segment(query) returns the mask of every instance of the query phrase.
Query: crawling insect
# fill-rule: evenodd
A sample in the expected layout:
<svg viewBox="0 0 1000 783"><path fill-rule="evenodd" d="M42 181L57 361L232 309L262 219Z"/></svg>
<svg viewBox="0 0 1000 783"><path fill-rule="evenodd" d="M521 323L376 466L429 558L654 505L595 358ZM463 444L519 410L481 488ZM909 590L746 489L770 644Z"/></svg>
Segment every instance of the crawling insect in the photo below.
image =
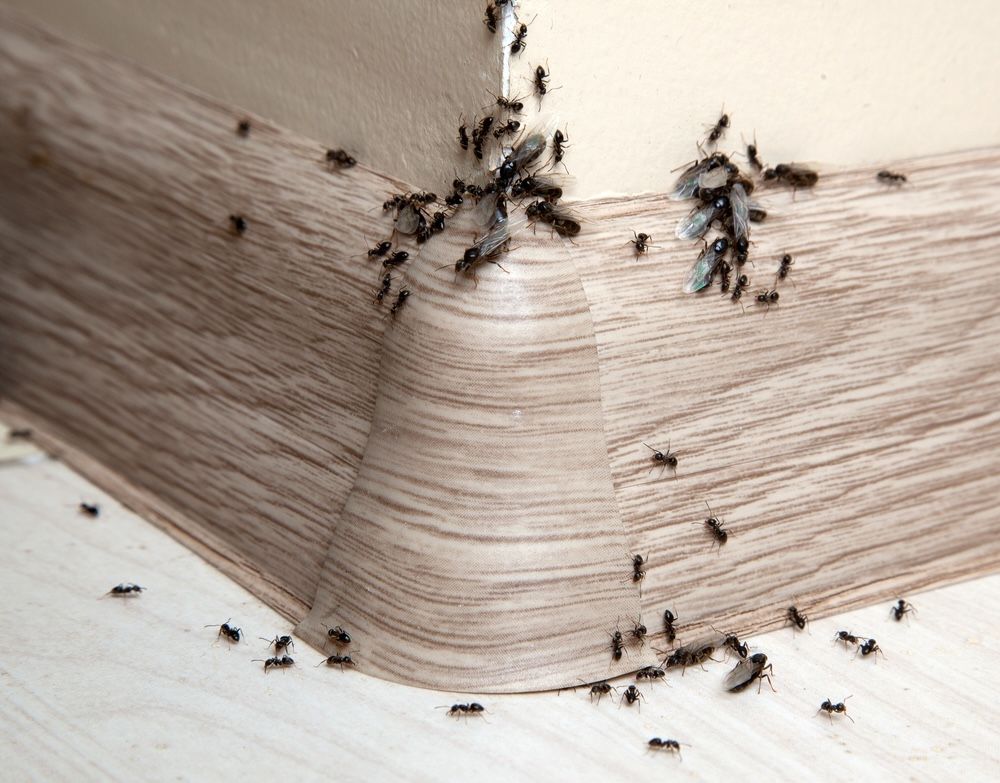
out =
<svg viewBox="0 0 1000 783"><path fill-rule="evenodd" d="M804 630L809 619L794 606L790 606L787 611L787 617L788 621L801 630Z"/></svg>
<svg viewBox="0 0 1000 783"><path fill-rule="evenodd" d="M643 643L648 631L647 630L646 626L639 622L633 621L633 629L629 632L632 638L641 645Z"/></svg>
<svg viewBox="0 0 1000 783"><path fill-rule="evenodd" d="M763 304L767 312L771 305L776 305L779 299L779 293L776 289L766 290L766 289L758 292L754 299L757 304Z"/></svg>
<svg viewBox="0 0 1000 783"><path fill-rule="evenodd" d="M497 15L497 8L493 3L489 3L486 8L485 12L485 16L483 21L490 33L495 34L497 31L497 27L499 19Z"/></svg>
<svg viewBox="0 0 1000 783"><path fill-rule="evenodd" d="M539 65L535 68L534 77L534 84L535 90L539 97L539 99L547 93L548 89L547 85L550 74L543 66Z"/></svg>
<svg viewBox="0 0 1000 783"><path fill-rule="evenodd" d="M884 655L876 640L872 638L870 638L859 646L859 651L863 657L866 657L873 654L880 654Z"/></svg>
<svg viewBox="0 0 1000 783"><path fill-rule="evenodd" d="M657 449L644 442L642 443L653 452L651 458L654 463L662 465L664 469L669 468L676 474L676 469L678 465L678 461L676 453L670 450L670 443L668 440L668 446L665 452Z"/></svg>
<svg viewBox="0 0 1000 783"><path fill-rule="evenodd" d="M402 308L408 298L411 294L410 290L404 288L397 293L397 298L390 309L390 317L395 318Z"/></svg>
<svg viewBox="0 0 1000 783"><path fill-rule="evenodd" d="M902 599L898 599L897 603L891 608L891 613L896 621L901 621L906 614L917 611L913 606L913 605Z"/></svg>
<svg viewBox="0 0 1000 783"><path fill-rule="evenodd" d="M350 644L352 640L350 635L339 625L332 628L324 626L327 630L328 641L333 641L338 644Z"/></svg>
<svg viewBox="0 0 1000 783"><path fill-rule="evenodd" d="M130 583L123 583L117 585L110 589L106 595L125 597L140 595L146 588Z"/></svg>
<svg viewBox="0 0 1000 783"><path fill-rule="evenodd" d="M237 134L245 139L249 135L251 128L251 124L249 119L243 119L238 122L237 128Z"/></svg>
<svg viewBox="0 0 1000 783"><path fill-rule="evenodd" d="M375 298L372 304L381 305L386 295L390 292L392 281L391 273L386 272L383 277L379 288L375 293Z"/></svg>
<svg viewBox="0 0 1000 783"><path fill-rule="evenodd" d="M664 659L663 666L668 669L680 666L685 669L689 666L700 664L707 660L712 658L712 653L726 642L720 633L680 646Z"/></svg>
<svg viewBox="0 0 1000 783"><path fill-rule="evenodd" d="M704 523L714 538L720 549L728 540L728 531L724 529L724 523L720 518L716 516L707 502L705 501L707 507L710 513L710 517L706 519Z"/></svg>
<svg viewBox="0 0 1000 783"><path fill-rule="evenodd" d="M237 235L242 236L246 232L248 225L246 220L242 216L233 214L229 216L231 227Z"/></svg>
<svg viewBox="0 0 1000 783"><path fill-rule="evenodd" d="M734 692L739 692L745 689L755 680L759 681L758 693L764 679L768 681L770 688L774 691L771 675L764 672L773 672L772 665L767 663L767 656L761 652L746 658L740 660L724 680L724 686L727 691Z"/></svg>
<svg viewBox="0 0 1000 783"><path fill-rule="evenodd" d="M480 716L485 712L485 708L481 704L473 702L466 704L454 704L450 707L444 706L438 708L443 708L448 710L447 715L457 717L461 716L476 715Z"/></svg>
<svg viewBox="0 0 1000 783"><path fill-rule="evenodd" d="M777 279L785 279L790 272L790 266L794 264L794 260L790 254L784 254L781 259L777 275Z"/></svg>
<svg viewBox="0 0 1000 783"><path fill-rule="evenodd" d="M624 649L624 643L621 631L617 630L614 633L610 634L611 638L611 642L613 659L617 661L621 660Z"/></svg>
<svg viewBox="0 0 1000 783"><path fill-rule="evenodd" d="M554 162L558 163L562 161L566 150L570 145L566 144L569 140L568 135L561 130L557 129L554 133L553 138L553 156Z"/></svg>
<svg viewBox="0 0 1000 783"><path fill-rule="evenodd" d="M716 143L724 134L726 129L729 127L730 121L728 114L723 113L710 132L707 139L708 143Z"/></svg>
<svg viewBox="0 0 1000 783"><path fill-rule="evenodd" d="M598 705L603 696L610 694L612 690L617 692L617 688L611 685L606 681L602 681L591 686L589 690L591 702L596 694L597 698Z"/></svg>
<svg viewBox="0 0 1000 783"><path fill-rule="evenodd" d="M353 167L357 162L355 158L342 149L331 149L326 152L325 158L327 162L343 169Z"/></svg>
<svg viewBox="0 0 1000 783"><path fill-rule="evenodd" d="M82 514L91 518L97 518L100 514L100 506L95 503L80 502L78 506L78 511Z"/></svg>
<svg viewBox="0 0 1000 783"><path fill-rule="evenodd" d="M841 630L834 636L834 642L841 641L846 645L853 644L857 647L863 641L853 634L847 631Z"/></svg>
<svg viewBox="0 0 1000 783"><path fill-rule="evenodd" d="M765 181L774 181L795 188L811 188L819 181L817 172L796 164L779 164L774 167L764 170L761 178Z"/></svg>
<svg viewBox="0 0 1000 783"><path fill-rule="evenodd" d="M887 170L883 170L878 172L876 176L877 180L883 183L895 185L901 185L907 182L907 177L903 174L897 173Z"/></svg>
<svg viewBox="0 0 1000 783"><path fill-rule="evenodd" d="M262 640L269 641L269 648L272 644L274 647L276 652L280 652L281 650L290 651L294 648L294 641L290 635L283 635L281 636L275 635L274 639L269 640L264 637L258 637Z"/></svg>
<svg viewBox="0 0 1000 783"><path fill-rule="evenodd" d="M663 616L666 640L670 643L674 642L676 638L676 631L674 625L678 618L670 609L664 611Z"/></svg>
<svg viewBox="0 0 1000 783"><path fill-rule="evenodd" d="M635 678L638 680L646 679L652 681L665 678L666 673L663 668L651 666L647 666L635 672Z"/></svg>
<svg viewBox="0 0 1000 783"><path fill-rule="evenodd" d="M620 700L619 707L622 702L626 702L630 705L635 704L640 702L640 700L645 698L635 685L630 685L625 690ZM641 703L640 705L639 704L641 710Z"/></svg>
<svg viewBox="0 0 1000 783"><path fill-rule="evenodd" d="M828 715L828 717L832 724L832 714L844 714L853 723L853 718L847 713L847 709L845 703L852 696L847 696L842 702L834 703L828 697L820 706L817 715L824 710Z"/></svg>
<svg viewBox="0 0 1000 783"><path fill-rule="evenodd" d="M633 568L633 582L639 582L645 577L646 573L643 567L647 561L642 555L638 554L634 555L632 560Z"/></svg>
<svg viewBox="0 0 1000 783"><path fill-rule="evenodd" d="M663 739L655 737L648 740L648 747L655 750L662 750L675 753L681 758L681 745L678 741L671 739Z"/></svg>
<svg viewBox="0 0 1000 783"><path fill-rule="evenodd" d="M367 251L367 255L371 258L383 257L391 250L392 244L390 241L382 241Z"/></svg>
<svg viewBox="0 0 1000 783"><path fill-rule="evenodd" d="M354 666L356 665L350 654L344 655L335 654L329 656L320 662L317 667L324 664L331 666L338 665L343 669L344 666Z"/></svg>
<svg viewBox="0 0 1000 783"><path fill-rule="evenodd" d="M633 244L637 256L647 252L652 245L653 236L645 233L637 233L633 230L634 239L628 242L627 244Z"/></svg>
<svg viewBox="0 0 1000 783"><path fill-rule="evenodd" d="M515 55L525 50L527 45L525 40L528 32L528 28L526 24L522 23L515 29L515 38L510 47L510 51L511 55Z"/></svg>
<svg viewBox="0 0 1000 783"><path fill-rule="evenodd" d="M234 643L240 642L242 637L242 633L241 629L230 624L231 618L218 626L218 631L217 638L224 636ZM208 624L202 627L217 627L213 624Z"/></svg>
<svg viewBox="0 0 1000 783"><path fill-rule="evenodd" d="M294 659L286 655L283 655L279 657L277 656L266 659L252 659L252 662L263 662L265 674L271 667L284 669L294 665Z"/></svg>

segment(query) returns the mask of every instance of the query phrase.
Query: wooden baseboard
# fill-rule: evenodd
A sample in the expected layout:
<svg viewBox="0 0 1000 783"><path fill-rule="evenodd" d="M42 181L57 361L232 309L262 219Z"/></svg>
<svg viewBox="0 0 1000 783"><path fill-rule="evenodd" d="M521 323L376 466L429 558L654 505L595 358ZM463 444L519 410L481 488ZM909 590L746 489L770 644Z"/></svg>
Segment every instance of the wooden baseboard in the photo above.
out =
<svg viewBox="0 0 1000 783"><path fill-rule="evenodd" d="M389 231L380 203L405 185L363 167L331 173L319 145L255 118L248 139L234 133L241 112L0 12L0 255L0 392L8 411L29 417L73 464L160 522L295 620L306 638L321 642L324 623L353 629L370 673L431 687L485 691L553 688L637 668L656 659L648 645L610 667L610 632L640 618L655 632L664 608L675 610L692 634L710 624L750 631L776 626L791 602L820 615L907 590L971 576L1000 565L997 513L1000 377L997 300L986 271L999 252L1000 151L992 149L900 163L912 181L900 190L880 186L870 170L825 172L814 193L764 193L770 217L754 234L755 282L770 282L780 254L790 251L797 261L777 309L679 293L694 247L667 239L687 207L658 196L578 204L588 221L574 244L525 231L501 269L489 266L474 283L441 268L458 258L475 229L463 211L395 276L414 293L395 323L370 301L378 274L363 250ZM652 473L645 443L667 444L681 455L676 478ZM730 540L719 552L704 530L705 502L729 524ZM626 242L633 230L651 232L659 246L636 260ZM631 578L634 553L650 558L641 592ZM228 227L235 212L249 221L243 237Z"/></svg>

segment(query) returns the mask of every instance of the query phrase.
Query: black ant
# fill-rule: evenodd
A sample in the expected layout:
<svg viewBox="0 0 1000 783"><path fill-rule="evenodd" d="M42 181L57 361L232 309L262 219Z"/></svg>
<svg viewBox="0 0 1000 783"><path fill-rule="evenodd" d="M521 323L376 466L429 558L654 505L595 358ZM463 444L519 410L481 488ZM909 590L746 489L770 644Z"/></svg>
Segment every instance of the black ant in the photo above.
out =
<svg viewBox="0 0 1000 783"><path fill-rule="evenodd" d="M336 626L331 628L325 626L327 629L328 640L331 640L338 644L350 644L352 640L350 635L340 626Z"/></svg>
<svg viewBox="0 0 1000 783"><path fill-rule="evenodd" d="M730 122L728 114L723 113L718 120L709 134L707 140L710 143L715 143L721 138L725 131L729 126Z"/></svg>
<svg viewBox="0 0 1000 783"><path fill-rule="evenodd" d="M372 304L381 305L385 297L390 291L392 282L391 273L386 272L382 279L380 288L375 293L375 298Z"/></svg>
<svg viewBox="0 0 1000 783"><path fill-rule="evenodd" d="M633 230L634 239L627 244L633 244L637 255L640 255L647 252L648 248L652 246L652 236L645 233L637 233Z"/></svg>
<svg viewBox="0 0 1000 783"><path fill-rule="evenodd" d="M677 454L670 451L670 444L668 441L668 446L665 452L659 450L644 442L642 443L653 452L652 457L653 462L661 464L664 468L669 468L674 471L676 476L676 470L678 463Z"/></svg>
<svg viewBox="0 0 1000 783"><path fill-rule="evenodd" d="M728 539L728 532L724 528L724 522L719 519L714 513L706 500L705 502L710 513L710 517L706 519L704 523L715 539L719 546L720 550L722 545L726 543Z"/></svg>
<svg viewBox="0 0 1000 783"><path fill-rule="evenodd" d="M79 512L91 518L97 518L100 514L100 506L95 503L80 502L78 506Z"/></svg>
<svg viewBox="0 0 1000 783"><path fill-rule="evenodd" d="M633 622L633 629L630 634L638 643L643 644L645 637L647 634L647 627L640 622Z"/></svg>
<svg viewBox="0 0 1000 783"><path fill-rule="evenodd" d="M678 741L671 739L663 739L655 737L648 740L648 747L657 750L664 750L676 753L680 756L681 750L681 746Z"/></svg>
<svg viewBox="0 0 1000 783"><path fill-rule="evenodd" d="M411 294L410 290L404 288L397 293L397 298L390 309L390 316L394 318L401 310L406 301Z"/></svg>
<svg viewBox="0 0 1000 783"><path fill-rule="evenodd" d="M737 267L742 267L748 260L749 241L746 236L740 236L734 243L734 262Z"/></svg>
<svg viewBox="0 0 1000 783"><path fill-rule="evenodd" d="M565 142L569 141L568 135L558 129L554 132L553 139L553 149L554 161L557 163L561 162L565 154L565 150L569 145Z"/></svg>
<svg viewBox="0 0 1000 783"><path fill-rule="evenodd" d="M670 609L664 610L663 617L666 638L669 643L675 642L676 637L676 631L674 625L678 618Z"/></svg>
<svg viewBox="0 0 1000 783"><path fill-rule="evenodd" d="M392 243L389 241L383 241L367 251L367 255L372 258L381 257L386 255L392 247Z"/></svg>
<svg viewBox="0 0 1000 783"><path fill-rule="evenodd" d="M528 31L527 24L521 23L515 31L515 38L510 47L510 51L511 55L515 55L526 49L526 41L525 41Z"/></svg>
<svg viewBox="0 0 1000 783"><path fill-rule="evenodd" d="M755 298L756 303L765 305L768 311L770 306L777 303L779 298L779 292L775 289L770 290L759 291Z"/></svg>
<svg viewBox="0 0 1000 783"><path fill-rule="evenodd" d="M621 660L624 649L624 642L620 631L616 630L611 636L612 642L612 649L613 659L617 661Z"/></svg>
<svg viewBox="0 0 1000 783"><path fill-rule="evenodd" d="M548 79L550 75L543 66L539 65L535 68L534 77L534 86L536 91L540 98L546 94L548 89L547 86Z"/></svg>
<svg viewBox="0 0 1000 783"><path fill-rule="evenodd" d="M812 187L818 182L818 175L815 171L793 164L780 164L776 166L765 170L762 175L763 181L777 181L793 188L804 187Z"/></svg>
<svg viewBox="0 0 1000 783"><path fill-rule="evenodd" d="M493 3L489 3L486 8L483 22L491 33L496 34L498 21L497 12L497 8Z"/></svg>
<svg viewBox="0 0 1000 783"><path fill-rule="evenodd" d="M477 138L482 139L486 137L492 127L495 120L492 115L489 115L484 118L473 132L473 139Z"/></svg>
<svg viewBox="0 0 1000 783"><path fill-rule="evenodd" d="M238 135L244 138L248 136L250 132L251 126L249 119L243 119L238 122L237 131Z"/></svg>
<svg viewBox="0 0 1000 783"><path fill-rule="evenodd" d="M397 251L382 261L383 268L387 269L395 267L405 263L409 257L409 253L406 251Z"/></svg>
<svg viewBox="0 0 1000 783"><path fill-rule="evenodd" d="M903 599L898 599L897 603L891 609L891 613L896 621L901 621L905 614L916 611L914 607Z"/></svg>
<svg viewBox="0 0 1000 783"><path fill-rule="evenodd" d="M326 152L325 158L327 162L336 165L340 168L350 168L357 164L357 160L342 149L331 149Z"/></svg>
<svg viewBox="0 0 1000 783"><path fill-rule="evenodd" d="M110 589L106 595L123 596L138 595L147 588L131 583L123 583L117 585Z"/></svg>
<svg viewBox="0 0 1000 783"><path fill-rule="evenodd" d="M291 636L287 635L280 636L276 635L273 640L268 640L263 637L258 637L262 640L269 641L269 648L272 644L275 648L275 652L280 652L283 648L286 652L294 649L294 641Z"/></svg>
<svg viewBox="0 0 1000 783"><path fill-rule="evenodd" d="M482 138L476 135L473 142L473 149L474 155L478 161L483 159L483 145Z"/></svg>
<svg viewBox="0 0 1000 783"><path fill-rule="evenodd" d="M906 175L892 172L888 170L882 170L877 173L876 178L881 182L888 184L901 185L907 181Z"/></svg>
<svg viewBox="0 0 1000 783"><path fill-rule="evenodd" d="M638 680L646 679L652 681L665 678L666 674L665 670L662 668L651 666L647 666L635 672L635 678Z"/></svg>
<svg viewBox="0 0 1000 783"><path fill-rule="evenodd" d="M637 703L644 697L635 685L630 685L625 690L620 700L619 707L623 701L627 702L630 705Z"/></svg>
<svg viewBox="0 0 1000 783"><path fill-rule="evenodd" d="M509 99L502 96L496 96L496 106L501 109L515 113L522 113L524 107L523 103L519 98Z"/></svg>
<svg viewBox="0 0 1000 783"><path fill-rule="evenodd" d="M718 269L720 276L720 287L722 292L725 293L729 291L731 279L732 266L728 262L722 261L719 266Z"/></svg>
<svg viewBox="0 0 1000 783"><path fill-rule="evenodd" d="M749 647L745 641L741 641L736 634L727 634L724 639L723 644L734 652L741 658L744 659L748 657L749 653Z"/></svg>
<svg viewBox="0 0 1000 783"><path fill-rule="evenodd" d="M331 666L335 665L339 665L343 671L343 666L354 666L356 665L350 654L344 655L335 654L330 656L329 656L320 662L317 667L321 665L326 664Z"/></svg>
<svg viewBox="0 0 1000 783"><path fill-rule="evenodd" d="M592 702L595 695L597 696L597 701L598 705L603 696L610 694L613 689L617 692L617 689L606 681L603 681L592 685L589 692L591 700Z"/></svg>
<svg viewBox="0 0 1000 783"><path fill-rule="evenodd" d="M794 264L793 257L789 254L784 254L781 259L779 268L777 274L777 279L785 279L788 275L790 271L790 266Z"/></svg>
<svg viewBox="0 0 1000 783"><path fill-rule="evenodd" d="M230 618L218 627L218 631L217 638L224 636L228 638L232 642L236 643L240 642L242 635L242 631L241 629L230 624ZM214 624L208 624L203 627L215 627Z"/></svg>
<svg viewBox="0 0 1000 783"><path fill-rule="evenodd" d="M440 707L448 709L447 715L457 717L463 715L480 715L486 710L481 704L473 702L468 704L453 704L450 708L446 707Z"/></svg>
<svg viewBox="0 0 1000 783"><path fill-rule="evenodd" d="M633 568L633 582L639 582L645 577L646 573L642 567L646 564L647 560L641 555L637 554L634 555L632 560Z"/></svg>
<svg viewBox="0 0 1000 783"><path fill-rule="evenodd" d="M498 139L507 134L516 134L520 128L520 122L516 120L509 120L506 124L498 126L493 132L493 136Z"/></svg>
<svg viewBox="0 0 1000 783"><path fill-rule="evenodd" d="M848 715L845 703L852 696L849 696L844 698L844 702L834 703L828 698L821 704L817 714L822 711L825 711L828 715L828 717L832 724L832 715L836 713L845 715L849 719L854 722L850 715Z"/></svg>
<svg viewBox="0 0 1000 783"><path fill-rule="evenodd" d="M758 150L756 144L756 139L754 142L747 145L747 157L751 166L760 172L764 167L758 156Z"/></svg>
<svg viewBox="0 0 1000 783"><path fill-rule="evenodd" d="M737 279L736 284L731 292L730 297L733 302L738 302L741 298L744 291L749 284L749 279L745 274L741 274Z"/></svg>
<svg viewBox="0 0 1000 783"><path fill-rule="evenodd" d="M787 619L795 626L801 630L805 629L809 619L794 606L792 606L787 609Z"/></svg>
<svg viewBox="0 0 1000 783"><path fill-rule="evenodd" d="M238 236L242 236L247 229L248 225L246 219L239 215L230 215L229 218L232 228Z"/></svg>
<svg viewBox="0 0 1000 783"><path fill-rule="evenodd" d="M861 644L861 639L848 631L840 630L834 638L834 642L839 641L844 642L845 646L849 644L853 644L857 646Z"/></svg>
<svg viewBox="0 0 1000 783"><path fill-rule="evenodd" d="M458 128L459 137L458 137L460 145L463 150L468 150L469 144L469 137L466 124L463 119Z"/></svg>
<svg viewBox="0 0 1000 783"><path fill-rule="evenodd" d="M432 221L430 225L430 231L433 233L438 233L445 230L446 225L445 222L445 214L439 211L434 213Z"/></svg>
<svg viewBox="0 0 1000 783"><path fill-rule="evenodd" d="M761 652L746 658L742 659L727 676L724 681L724 687L731 692L739 692L745 689L755 680L759 681L758 692L759 694L764 678L768 681L770 688L774 691L771 675L764 672L774 673L772 665L767 663L767 656Z"/></svg>
<svg viewBox="0 0 1000 783"><path fill-rule="evenodd" d="M283 655L279 657L275 656L265 660L263 659L252 659L252 662L263 662L265 674L272 667L285 669L294 665L294 659L287 655Z"/></svg>
<svg viewBox="0 0 1000 783"><path fill-rule="evenodd" d="M456 192L449 195L445 198L445 204L449 206L455 207L459 206L465 202L462 195Z"/></svg>
<svg viewBox="0 0 1000 783"><path fill-rule="evenodd" d="M8 432L7 437L8 441L23 439L31 439L33 434L32 430L28 428L22 428L18 429L12 429Z"/></svg>
<svg viewBox="0 0 1000 783"><path fill-rule="evenodd" d="M862 656L865 657L872 654L884 654L875 639L870 638L859 646L859 650Z"/></svg>

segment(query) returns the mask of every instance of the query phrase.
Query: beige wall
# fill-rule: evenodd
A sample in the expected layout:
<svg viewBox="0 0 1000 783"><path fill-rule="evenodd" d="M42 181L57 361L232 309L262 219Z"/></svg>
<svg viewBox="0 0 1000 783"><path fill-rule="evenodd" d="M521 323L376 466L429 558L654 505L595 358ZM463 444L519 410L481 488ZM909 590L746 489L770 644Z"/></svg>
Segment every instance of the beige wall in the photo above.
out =
<svg viewBox="0 0 1000 783"><path fill-rule="evenodd" d="M668 170L694 156L693 143L724 106L735 122L724 146L734 148L756 132L764 159L858 163L1000 143L1000 42L1000 4L984 0L944 3L929 1L732 0L725 4L639 0L521 0L520 17L531 22L526 52L511 60L512 89L525 93L532 65L548 60L554 88L543 103L568 129L574 146L565 160L577 181L570 192L578 197L663 190L672 178ZM328 143L350 147L364 162L423 186L440 188L460 162L453 141L458 114L481 107L500 80L500 46L481 23L485 0L364 0L259 2L174 0L0 0L25 10L74 38L87 40Z"/></svg>

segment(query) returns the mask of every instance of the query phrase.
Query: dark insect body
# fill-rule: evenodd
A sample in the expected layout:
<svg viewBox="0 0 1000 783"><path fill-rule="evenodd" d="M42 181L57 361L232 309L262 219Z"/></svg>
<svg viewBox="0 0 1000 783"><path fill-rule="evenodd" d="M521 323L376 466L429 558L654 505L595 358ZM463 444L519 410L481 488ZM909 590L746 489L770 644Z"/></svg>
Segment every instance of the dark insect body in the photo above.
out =
<svg viewBox="0 0 1000 783"><path fill-rule="evenodd" d="M901 185L907 181L906 175L892 172L888 170L882 170L877 173L876 177L878 181L888 184Z"/></svg>
<svg viewBox="0 0 1000 783"><path fill-rule="evenodd" d="M496 34L498 21L497 8L492 2L486 6L484 22L491 34Z"/></svg>
<svg viewBox="0 0 1000 783"><path fill-rule="evenodd" d="M776 167L765 169L761 177L765 181L774 181L795 188L811 188L818 182L818 173L812 170L795 164L778 164Z"/></svg>
<svg viewBox="0 0 1000 783"><path fill-rule="evenodd" d="M230 641L234 643L240 642L242 637L242 631L241 629L230 624L231 618L218 626L218 631L217 638L224 636ZM203 627L217 627L213 624L208 624Z"/></svg>
<svg viewBox="0 0 1000 783"><path fill-rule="evenodd" d="M720 549L728 540L728 532L724 527L724 522L713 513L706 500L706 504L710 513L710 517L706 519L704 523L714 538Z"/></svg>
<svg viewBox="0 0 1000 783"><path fill-rule="evenodd" d="M859 648L860 653L864 657L874 654L884 654L875 639L871 638L861 644Z"/></svg>
<svg viewBox="0 0 1000 783"><path fill-rule="evenodd" d="M459 135L458 137L460 145L463 150L468 150L469 144L469 137L467 129L467 126L463 120L459 126L458 131Z"/></svg>
<svg viewBox="0 0 1000 783"><path fill-rule="evenodd" d="M390 292L392 280L391 273L386 272L382 279L380 287L375 293L375 298L373 302L374 304L379 305L382 303L386 295Z"/></svg>
<svg viewBox="0 0 1000 783"><path fill-rule="evenodd" d="M832 714L842 714L853 722L853 718L847 713L847 709L844 702L852 696L847 696L842 702L834 703L828 698L821 704L817 714L822 711L825 711L828 715L828 717L832 724Z"/></svg>
<svg viewBox="0 0 1000 783"><path fill-rule="evenodd" d="M327 162L343 169L353 167L357 162L355 158L350 155L343 149L331 149L326 152L325 158Z"/></svg>
<svg viewBox="0 0 1000 783"><path fill-rule="evenodd" d="M598 705L603 696L610 694L612 690L617 690L606 681L602 681L591 686L589 693L592 702L595 695L597 696L597 701Z"/></svg>
<svg viewBox="0 0 1000 783"><path fill-rule="evenodd" d="M522 23L515 29L515 38L510 47L510 51L511 55L515 55L526 49L526 38L528 31L527 25Z"/></svg>
<svg viewBox="0 0 1000 783"><path fill-rule="evenodd" d="M676 753L680 758L681 746L678 741L671 739L663 739L655 737L648 740L648 747L658 751L662 750L667 752Z"/></svg>
<svg viewBox="0 0 1000 783"><path fill-rule="evenodd" d="M790 254L784 254L781 260L777 274L777 279L785 279L788 275L790 271L790 267L794 264L794 260Z"/></svg>
<svg viewBox="0 0 1000 783"><path fill-rule="evenodd" d="M624 649L624 642L620 631L616 630L611 636L612 655L614 660L621 660Z"/></svg>
<svg viewBox="0 0 1000 783"><path fill-rule="evenodd" d="M453 704L448 710L447 715L457 717L464 715L481 715L485 712L485 708L481 704L473 702L466 704Z"/></svg>
<svg viewBox="0 0 1000 783"><path fill-rule="evenodd" d="M350 635L340 626L336 626L332 628L327 627L327 633L328 639L338 644L350 644L352 640Z"/></svg>
<svg viewBox="0 0 1000 783"><path fill-rule="evenodd" d="M270 640L263 637L258 637L262 640L269 641L269 648L272 644L275 648L275 652L280 652L281 650L290 651L294 648L294 641L290 635L283 635L281 636L275 635L274 639Z"/></svg>
<svg viewBox="0 0 1000 783"><path fill-rule="evenodd" d="M251 127L251 122L247 119L243 119L239 121L237 128L237 134L245 139L249 135Z"/></svg>
<svg viewBox="0 0 1000 783"><path fill-rule="evenodd" d="M663 668L651 666L646 666L636 672L635 676L637 680L646 679L652 681L665 678L666 673Z"/></svg>
<svg viewBox="0 0 1000 783"><path fill-rule="evenodd" d="M630 705L637 703L644 698L642 694L635 685L630 685L625 690L620 700L620 705L622 701L626 702Z"/></svg>
<svg viewBox="0 0 1000 783"><path fill-rule="evenodd" d="M100 514L100 506L95 503L80 502L78 506L78 509L80 513L91 518L97 518Z"/></svg>
<svg viewBox="0 0 1000 783"><path fill-rule="evenodd" d="M634 246L637 256L647 252L652 243L653 237L645 233L637 233L633 231L634 239L629 243Z"/></svg>
<svg viewBox="0 0 1000 783"><path fill-rule="evenodd" d="M410 290L404 288L397 293L397 298L390 309L390 316L395 318L402 309L406 301L411 294Z"/></svg>
<svg viewBox="0 0 1000 783"><path fill-rule="evenodd" d="M668 446L665 452L659 450L646 443L642 443L653 452L651 459L655 464L659 464L666 468L676 471L678 461L676 453L670 451L670 445L668 441Z"/></svg>
<svg viewBox="0 0 1000 783"><path fill-rule="evenodd" d="M106 595L121 596L129 596L138 595L145 590L145 588L135 584L129 583L123 583L113 587Z"/></svg>
<svg viewBox="0 0 1000 783"><path fill-rule="evenodd" d="M246 220L241 216L236 214L228 216L233 230L237 235L241 236L246 232L248 225Z"/></svg>
<svg viewBox="0 0 1000 783"><path fill-rule="evenodd" d="M367 251L367 255L372 258L385 256L391 249L392 245L390 241L383 241Z"/></svg>
<svg viewBox="0 0 1000 783"><path fill-rule="evenodd" d="M568 142L568 135L562 131L557 129L554 133L553 138L553 153L555 162L561 162L565 154L565 150L569 145L565 142Z"/></svg>
<svg viewBox="0 0 1000 783"><path fill-rule="evenodd" d="M758 693L765 678L774 691L770 674L765 674L765 672L773 673L772 665L767 663L767 656L762 653L758 653L741 660L727 676L724 681L724 687L731 692L739 692L744 690L755 680L759 681Z"/></svg>
<svg viewBox="0 0 1000 783"><path fill-rule="evenodd" d="M294 659L287 655L283 655L279 657L277 656L266 659L253 659L253 662L264 662L264 670L266 674L270 668L278 668L285 669L294 665Z"/></svg>
<svg viewBox="0 0 1000 783"><path fill-rule="evenodd" d="M674 624L678 618L671 610L664 610L663 617L666 641L667 640L669 644L674 642L676 638L676 631Z"/></svg>
<svg viewBox="0 0 1000 783"><path fill-rule="evenodd" d="M635 554L632 561L633 567L633 582L639 582L645 577L646 573L643 567L647 561L642 555Z"/></svg>
<svg viewBox="0 0 1000 783"><path fill-rule="evenodd" d="M787 617L788 621L801 630L805 629L809 619L794 606L790 606L787 611Z"/></svg>
<svg viewBox="0 0 1000 783"><path fill-rule="evenodd" d="M330 656L329 656L320 662L317 667L324 664L331 666L338 665L343 669L344 666L354 666L356 665L350 654L346 655L335 654Z"/></svg>
<svg viewBox="0 0 1000 783"><path fill-rule="evenodd" d="M729 114L723 113L710 132L707 139L709 143L715 143L723 136L730 123Z"/></svg>
<svg viewBox="0 0 1000 783"><path fill-rule="evenodd" d="M898 599L897 603L892 607L891 612L892 615L897 622L902 620L905 615L911 612L915 612L916 611L914 607L903 599Z"/></svg>
<svg viewBox="0 0 1000 783"><path fill-rule="evenodd" d="M861 643L863 641L853 634L847 631L842 630L838 632L834 638L834 642L839 641L843 642L846 645L852 644L858 647Z"/></svg>
<svg viewBox="0 0 1000 783"><path fill-rule="evenodd" d="M534 86L537 94L541 97L547 93L548 87L547 88L548 79L550 75L543 66L540 65L536 67L534 74Z"/></svg>

